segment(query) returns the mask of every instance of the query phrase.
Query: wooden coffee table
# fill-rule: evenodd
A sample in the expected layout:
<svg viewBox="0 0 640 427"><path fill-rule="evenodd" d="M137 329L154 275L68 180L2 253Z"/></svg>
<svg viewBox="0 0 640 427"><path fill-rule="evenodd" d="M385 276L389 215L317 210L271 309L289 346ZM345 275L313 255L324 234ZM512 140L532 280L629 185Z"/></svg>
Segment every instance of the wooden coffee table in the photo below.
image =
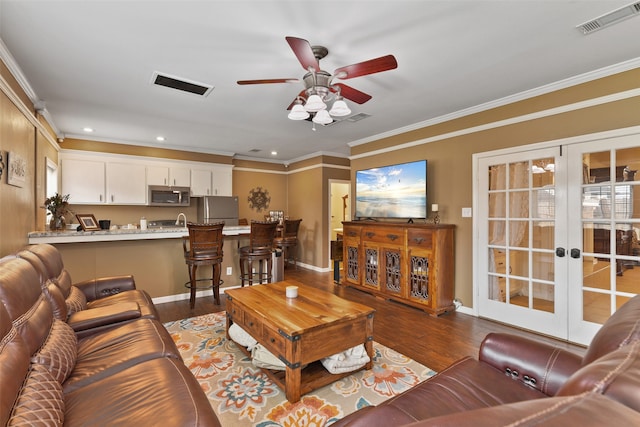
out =
<svg viewBox="0 0 640 427"><path fill-rule="evenodd" d="M282 282L225 290L227 317L227 339L229 326L234 322L239 325L286 365L286 371L263 370L285 393L288 401L293 403L299 401L302 395L354 373L330 374L318 360L364 343L368 355L373 361L373 321L375 310L362 304L351 302L339 297L293 280L287 280ZM286 298L285 293L286 287L292 285L298 286L298 298ZM371 369L373 362L369 362L363 369ZM247 353L246 348L239 346Z"/></svg>

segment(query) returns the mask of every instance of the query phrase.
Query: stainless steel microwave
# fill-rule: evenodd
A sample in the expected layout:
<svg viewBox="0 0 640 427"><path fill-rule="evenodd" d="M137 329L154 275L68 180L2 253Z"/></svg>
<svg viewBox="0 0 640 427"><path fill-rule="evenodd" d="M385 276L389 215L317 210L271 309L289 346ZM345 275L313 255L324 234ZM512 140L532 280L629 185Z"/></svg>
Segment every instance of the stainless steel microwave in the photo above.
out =
<svg viewBox="0 0 640 427"><path fill-rule="evenodd" d="M148 186L148 206L190 206L190 188L186 187L153 186Z"/></svg>

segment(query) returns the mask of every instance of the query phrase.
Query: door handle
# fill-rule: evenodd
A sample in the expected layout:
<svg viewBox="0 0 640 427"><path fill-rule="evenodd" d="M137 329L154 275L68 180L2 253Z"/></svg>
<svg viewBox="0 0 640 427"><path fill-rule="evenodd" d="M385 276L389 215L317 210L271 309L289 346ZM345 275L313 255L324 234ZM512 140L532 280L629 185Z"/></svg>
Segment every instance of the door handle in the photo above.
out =
<svg viewBox="0 0 640 427"><path fill-rule="evenodd" d="M576 259L580 258L581 254L581 253L580 249L576 248L572 248L570 252L570 256L575 259Z"/></svg>
<svg viewBox="0 0 640 427"><path fill-rule="evenodd" d="M555 252L557 257L564 257L566 254L566 250L564 248L558 247Z"/></svg>

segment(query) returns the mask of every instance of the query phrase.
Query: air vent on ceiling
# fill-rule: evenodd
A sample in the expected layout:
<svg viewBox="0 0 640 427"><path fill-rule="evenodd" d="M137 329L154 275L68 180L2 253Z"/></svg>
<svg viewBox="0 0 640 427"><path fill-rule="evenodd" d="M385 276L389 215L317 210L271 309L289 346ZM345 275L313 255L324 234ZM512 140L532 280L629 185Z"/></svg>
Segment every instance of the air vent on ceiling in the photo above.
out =
<svg viewBox="0 0 640 427"><path fill-rule="evenodd" d="M334 125L345 122L351 122L353 123L369 117L371 117L371 115L364 113L358 113L352 116L342 117L334 117L332 122L322 126L327 127L334 126Z"/></svg>
<svg viewBox="0 0 640 427"><path fill-rule="evenodd" d="M612 25L630 17L640 15L640 2L636 2L615 10L577 26L576 27L586 35L608 26Z"/></svg>
<svg viewBox="0 0 640 427"><path fill-rule="evenodd" d="M154 72L152 78L152 84L158 85L206 97L213 90L213 86L173 76L157 72Z"/></svg>
<svg viewBox="0 0 640 427"><path fill-rule="evenodd" d="M358 114L348 117L346 120L350 122L355 122L371 117L371 115L370 114L362 113L358 113Z"/></svg>
<svg viewBox="0 0 640 427"><path fill-rule="evenodd" d="M259 149L252 149L248 151L251 153L256 153L262 151Z"/></svg>

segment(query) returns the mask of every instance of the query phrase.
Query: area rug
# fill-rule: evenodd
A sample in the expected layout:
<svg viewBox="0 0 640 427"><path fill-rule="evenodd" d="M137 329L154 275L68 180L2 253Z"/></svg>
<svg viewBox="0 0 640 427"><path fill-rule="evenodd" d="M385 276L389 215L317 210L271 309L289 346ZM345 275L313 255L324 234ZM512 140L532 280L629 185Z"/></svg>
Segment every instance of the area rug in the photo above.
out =
<svg viewBox="0 0 640 427"><path fill-rule="evenodd" d="M374 365L372 370L363 370L303 396L299 402L292 404L287 401L284 393L259 369L253 366L250 359L241 352L233 341L227 340L225 330L226 314L221 312L170 322L165 324L177 345L186 365L200 382L223 426L284 427L321 427L332 423L364 406L376 405L408 389L434 374L432 370L397 352L374 341Z"/></svg>

